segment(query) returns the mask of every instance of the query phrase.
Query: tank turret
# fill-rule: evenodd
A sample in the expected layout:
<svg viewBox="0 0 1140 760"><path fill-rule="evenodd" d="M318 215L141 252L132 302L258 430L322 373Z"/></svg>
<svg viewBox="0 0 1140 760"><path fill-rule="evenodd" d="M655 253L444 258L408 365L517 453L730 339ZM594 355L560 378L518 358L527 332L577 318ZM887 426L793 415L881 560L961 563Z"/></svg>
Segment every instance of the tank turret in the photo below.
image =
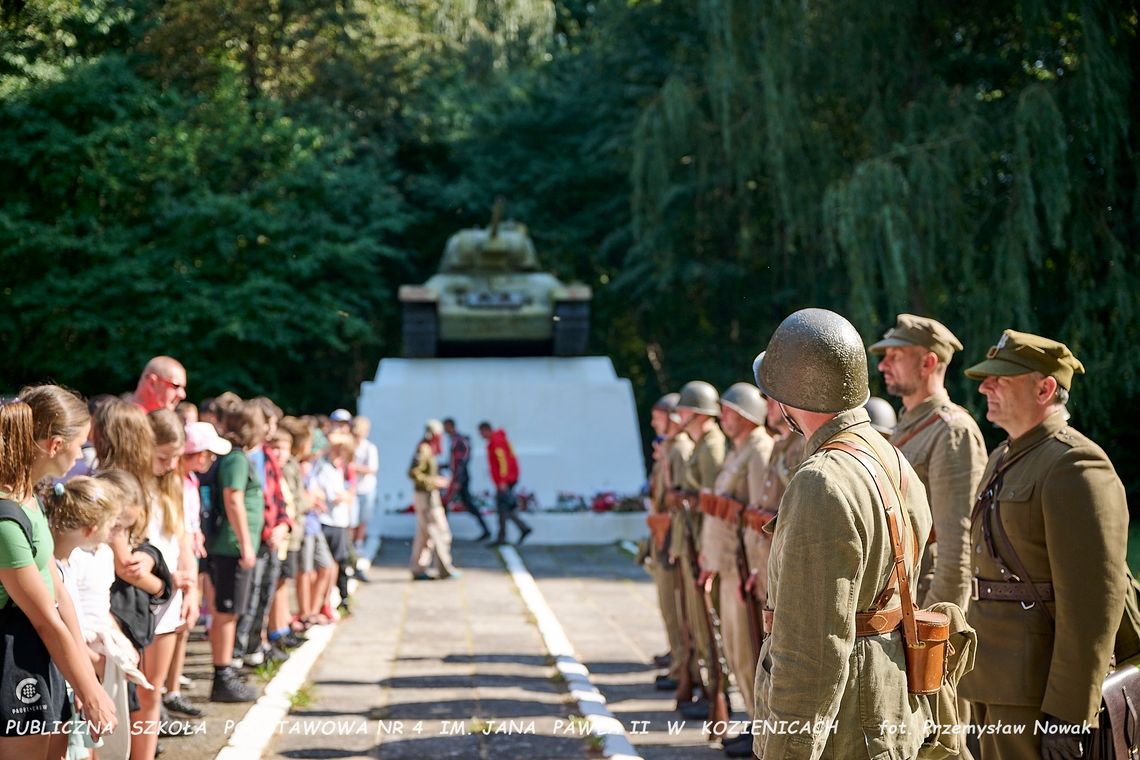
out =
<svg viewBox="0 0 1140 760"><path fill-rule="evenodd" d="M498 199L487 227L460 230L451 236L445 246L438 272L422 285L404 285L398 290L403 312L404 355L411 358L435 357L443 351L451 355L485 355L500 350L510 353L553 354L560 357L585 354L588 338L591 289L583 284L564 284L550 273L541 271L534 245L524 224L502 219L503 201Z"/></svg>

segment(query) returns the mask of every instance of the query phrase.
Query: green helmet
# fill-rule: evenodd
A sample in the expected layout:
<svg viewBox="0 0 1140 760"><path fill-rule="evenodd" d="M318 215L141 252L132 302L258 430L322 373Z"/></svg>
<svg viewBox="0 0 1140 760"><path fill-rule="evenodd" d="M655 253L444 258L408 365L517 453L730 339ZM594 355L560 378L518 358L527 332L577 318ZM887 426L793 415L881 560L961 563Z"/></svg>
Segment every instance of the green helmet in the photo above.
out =
<svg viewBox="0 0 1140 760"><path fill-rule="evenodd" d="M729 407L751 422L757 425L765 424L767 412L767 403L756 386L750 383L740 382L732 385L724 393L721 398L721 405Z"/></svg>
<svg viewBox="0 0 1140 760"><path fill-rule="evenodd" d="M682 387L677 404L677 410L688 409L697 413L715 417L719 416L720 412L719 405L719 396L715 387L704 381L691 381Z"/></svg>
<svg viewBox="0 0 1140 760"><path fill-rule="evenodd" d="M884 435L891 435L897 423L896 411L889 401L879 397L871 397L864 406L870 418L870 423L873 428Z"/></svg>
<svg viewBox="0 0 1140 760"><path fill-rule="evenodd" d="M765 395L785 405L811 412L830 413L849 410L863 405L869 398L867 359L866 349L860 336L852 324L839 314L823 309L810 308L798 311L787 317L774 332L766 350L757 356L753 365L757 385Z"/></svg>
<svg viewBox="0 0 1140 760"><path fill-rule="evenodd" d="M680 395L679 393L674 392L663 395L653 406L653 410L661 410L671 414L675 412Z"/></svg>

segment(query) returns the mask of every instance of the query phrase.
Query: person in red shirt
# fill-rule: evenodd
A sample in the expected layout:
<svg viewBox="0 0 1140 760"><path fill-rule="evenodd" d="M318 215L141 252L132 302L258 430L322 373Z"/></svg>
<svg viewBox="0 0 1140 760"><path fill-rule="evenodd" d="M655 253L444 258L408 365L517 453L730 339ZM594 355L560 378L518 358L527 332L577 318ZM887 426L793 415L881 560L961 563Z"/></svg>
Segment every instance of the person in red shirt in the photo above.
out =
<svg viewBox="0 0 1140 760"><path fill-rule="evenodd" d="M479 433L487 442L487 455L491 476L496 488L496 503L499 519L498 535L492 546L505 545L507 521L514 522L520 532L517 543L521 544L532 530L516 513L518 504L513 492L519 477L518 463L504 429L494 430L489 422L484 421L479 424Z"/></svg>

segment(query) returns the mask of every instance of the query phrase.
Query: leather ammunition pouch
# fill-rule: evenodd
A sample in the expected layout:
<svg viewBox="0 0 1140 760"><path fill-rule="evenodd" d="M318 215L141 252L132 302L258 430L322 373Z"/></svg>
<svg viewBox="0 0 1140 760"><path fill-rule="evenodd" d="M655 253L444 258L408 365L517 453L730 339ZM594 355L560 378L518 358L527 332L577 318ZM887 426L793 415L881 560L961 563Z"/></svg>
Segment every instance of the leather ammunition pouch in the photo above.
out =
<svg viewBox="0 0 1140 760"><path fill-rule="evenodd" d="M776 512L772 511L749 508L741 512L741 517L744 523L745 528L759 533L770 521L776 517Z"/></svg>
<svg viewBox="0 0 1140 760"><path fill-rule="evenodd" d="M667 513L654 513L647 515L646 519L653 542L658 551L664 551L672 521L672 516Z"/></svg>
<svg viewBox="0 0 1140 760"><path fill-rule="evenodd" d="M733 525L738 525L740 518L740 514L744 509L743 505L731 498L717 495L707 492L702 492L699 496L699 507L702 512L714 518L724 520Z"/></svg>

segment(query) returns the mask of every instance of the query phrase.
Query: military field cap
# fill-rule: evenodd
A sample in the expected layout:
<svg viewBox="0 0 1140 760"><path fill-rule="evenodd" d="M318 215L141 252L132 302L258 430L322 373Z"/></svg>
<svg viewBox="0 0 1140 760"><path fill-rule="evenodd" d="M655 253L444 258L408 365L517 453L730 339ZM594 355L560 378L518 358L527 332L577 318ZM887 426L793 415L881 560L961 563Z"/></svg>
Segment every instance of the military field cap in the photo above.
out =
<svg viewBox="0 0 1140 760"><path fill-rule="evenodd" d="M941 361L949 362L956 351L962 350L963 346L956 336L943 324L931 318L902 313L897 316L896 325L884 334L883 339L869 347L870 353L881 354L889 347L919 346L927 349L936 354Z"/></svg>
<svg viewBox="0 0 1140 760"><path fill-rule="evenodd" d="M1057 341L1032 334L1006 329L997 343L988 350L985 360L967 369L964 373L970 378L980 380L990 376L1009 376L1025 374L1034 371L1054 377L1063 388L1070 389L1074 373L1084 373L1084 366L1072 353L1067 346Z"/></svg>

